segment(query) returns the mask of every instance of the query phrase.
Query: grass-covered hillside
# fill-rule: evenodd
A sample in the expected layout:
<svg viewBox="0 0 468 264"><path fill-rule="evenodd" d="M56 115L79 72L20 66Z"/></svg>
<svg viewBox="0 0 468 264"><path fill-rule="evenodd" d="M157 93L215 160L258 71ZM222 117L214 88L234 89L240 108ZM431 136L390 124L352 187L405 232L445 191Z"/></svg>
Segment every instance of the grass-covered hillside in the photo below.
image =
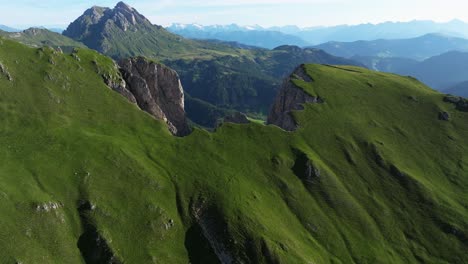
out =
<svg viewBox="0 0 468 264"><path fill-rule="evenodd" d="M6 263L105 263L111 261L125 263L443 263L467 263L468 229L468 179L466 173L468 165L468 113L457 110L453 104L444 101L443 95L429 89L413 79L369 71L361 68L306 65L306 71L314 81L293 80L305 92L322 97L324 104L306 105L304 110L295 113L300 129L290 134L274 126L225 124L213 134L199 129L183 139L171 136L162 121L158 122L103 84L101 74L118 75L109 59L93 51L81 49L69 56L48 48L33 49L2 38L0 42L0 161L0 259ZM439 120L439 112L448 112L449 121Z"/></svg>

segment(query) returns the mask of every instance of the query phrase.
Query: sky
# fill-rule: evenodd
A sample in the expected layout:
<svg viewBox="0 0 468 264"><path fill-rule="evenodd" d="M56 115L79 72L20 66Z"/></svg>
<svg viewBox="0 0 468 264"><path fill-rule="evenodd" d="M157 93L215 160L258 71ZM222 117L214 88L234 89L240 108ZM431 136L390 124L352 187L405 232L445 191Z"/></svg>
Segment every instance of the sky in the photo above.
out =
<svg viewBox="0 0 468 264"><path fill-rule="evenodd" d="M285 25L296 25L301 27L338 25L343 24L377 23L391 21L432 20L439 22L446 22L456 18L468 22L468 1L464 0L127 0L126 3L132 6L148 18L155 24L162 25L168 25L172 23L198 23L203 25L236 23L242 25L280 26ZM88 8L94 5L112 7L119 1L97 0L0 0L0 24L21 28L32 26L48 26L64 28Z"/></svg>

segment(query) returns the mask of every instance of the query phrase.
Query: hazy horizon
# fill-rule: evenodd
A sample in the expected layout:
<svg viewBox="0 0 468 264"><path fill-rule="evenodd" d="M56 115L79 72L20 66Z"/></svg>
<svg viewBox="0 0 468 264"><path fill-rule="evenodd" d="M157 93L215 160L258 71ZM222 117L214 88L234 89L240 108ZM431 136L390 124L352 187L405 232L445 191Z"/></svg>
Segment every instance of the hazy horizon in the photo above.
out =
<svg viewBox="0 0 468 264"><path fill-rule="evenodd" d="M384 1L358 0L354 1L342 0L292 0L288 1L280 0L243 0L218 2L214 1L201 1L161 0L157 1L143 0L130 0L125 2L133 7L148 18L154 24L167 26L173 23L209 25L225 25L236 24L244 26L249 25L259 25L263 27L279 26L318 27L326 27L342 25L377 24L388 22L432 21L439 23L445 23L455 20L468 21L468 16L464 11L468 6L464 1L449 0L442 4L434 1L427 1L417 0L410 3L402 0L396 0L391 3ZM65 28L87 9L94 5L109 7L114 7L118 1L101 0L97 1L85 1L69 0L65 1L51 0L44 0L40 2L29 0L20 0L13 2L5 2L1 0L2 8L0 12L0 24L19 29L37 26ZM21 23L18 18L18 13L22 13ZM293 15L285 17L284 13Z"/></svg>

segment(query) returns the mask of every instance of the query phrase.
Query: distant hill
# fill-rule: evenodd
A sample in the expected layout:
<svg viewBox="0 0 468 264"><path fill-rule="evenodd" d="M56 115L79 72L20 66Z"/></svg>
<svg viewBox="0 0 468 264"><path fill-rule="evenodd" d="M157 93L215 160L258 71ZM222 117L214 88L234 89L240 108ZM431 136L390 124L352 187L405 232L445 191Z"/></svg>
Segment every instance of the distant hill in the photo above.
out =
<svg viewBox="0 0 468 264"><path fill-rule="evenodd" d="M438 90L442 90L446 87L465 81L468 76L468 52L449 52L436 56L432 57L415 65L404 67L399 70L399 73L404 73L408 75L412 75L428 85Z"/></svg>
<svg viewBox="0 0 468 264"><path fill-rule="evenodd" d="M453 37L441 34L428 34L417 38L405 39L387 40L383 39L370 41L342 42L328 42L314 47L321 49L336 56L347 57L359 56L388 57L400 57L421 60L450 51L468 51L468 40L466 39Z"/></svg>
<svg viewBox="0 0 468 264"><path fill-rule="evenodd" d="M419 61L413 59L398 57L388 57L366 56L354 56L350 59L360 62L370 69L378 71L387 72L391 72L395 73L400 72L404 69L415 67L419 62Z"/></svg>
<svg viewBox="0 0 468 264"><path fill-rule="evenodd" d="M431 21L390 22L375 24L345 25L325 27L304 28L300 29L291 26L274 28L275 30L295 35L303 39L308 42L315 44L319 44L331 41L348 42L363 40L390 39L400 39L413 38L432 33L438 33L456 36L464 38L468 38L468 24L459 20L455 20L445 23L439 23Z"/></svg>
<svg viewBox="0 0 468 264"><path fill-rule="evenodd" d="M441 23L430 21L420 21L416 20L407 22L387 22L376 24L342 25L334 26L321 26L300 28L294 25L267 27L263 27L258 25L246 26L241 26L236 24L224 25L175 24L168 26L168 30L174 30L174 32L197 32L202 35L208 33L221 35L237 31L248 32L271 31L280 32L289 36L295 36L312 45L316 45L332 41L343 42L352 42L362 40L367 41L379 39L400 39L415 38L424 35L434 33L444 34L464 38L468 38L468 24L460 20L453 20L445 23ZM289 45L295 43L285 43Z"/></svg>
<svg viewBox="0 0 468 264"><path fill-rule="evenodd" d="M241 27L236 25L222 26L203 26L191 24L186 25L174 24L166 28L171 32L188 38L197 39L216 39L226 41L232 41L248 45L256 46L271 49L283 45L306 46L310 44L299 37L275 31L267 30L257 27Z"/></svg>
<svg viewBox="0 0 468 264"><path fill-rule="evenodd" d="M41 28L30 28L21 32L0 32L0 36L3 36L20 42L27 45L35 47L46 46L59 47L67 51L75 47L85 47L85 45L81 43L60 34Z"/></svg>
<svg viewBox="0 0 468 264"><path fill-rule="evenodd" d="M461 96L467 98L468 98L468 81L464 81L455 85L453 85L442 91L449 94L451 94Z"/></svg>
<svg viewBox="0 0 468 264"><path fill-rule="evenodd" d="M463 91L458 88L457 84L466 81L468 77L468 52L451 51L443 54L432 57L420 62L411 59L399 58L360 57L358 56L353 57L353 59L362 63L371 69L403 75L407 75L414 76L427 85L440 91L444 91L450 87L454 95L464 96Z"/></svg>
<svg viewBox="0 0 468 264"><path fill-rule="evenodd" d="M49 30L56 33L62 34L64 30L63 28L46 28Z"/></svg>
<svg viewBox="0 0 468 264"><path fill-rule="evenodd" d="M0 25L0 29L1 31L12 32L19 32L20 30L7 26L3 25Z"/></svg>

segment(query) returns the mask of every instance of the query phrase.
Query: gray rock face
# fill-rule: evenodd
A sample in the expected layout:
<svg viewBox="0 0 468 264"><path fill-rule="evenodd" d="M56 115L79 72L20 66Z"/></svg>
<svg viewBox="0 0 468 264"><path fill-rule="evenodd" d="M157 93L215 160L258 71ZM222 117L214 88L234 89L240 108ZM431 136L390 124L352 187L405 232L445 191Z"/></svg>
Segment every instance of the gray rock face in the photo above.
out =
<svg viewBox="0 0 468 264"><path fill-rule="evenodd" d="M112 34L112 30L117 27L119 29L123 31L128 31L137 32L139 26L146 27L152 27L151 22L133 8L122 2L119 2L113 9L104 7L93 6L93 7L85 11L83 15L69 25L67 29L62 34L66 36L82 42L88 46L101 52L106 50L100 47L106 36Z"/></svg>
<svg viewBox="0 0 468 264"><path fill-rule="evenodd" d="M173 70L163 65L153 62L141 57L122 60L119 64L125 83L113 83L107 84L112 88L126 97L132 102L136 102L139 107L156 118L164 120L167 124L172 134L179 136L189 135L190 131L184 109L184 92L178 74Z"/></svg>
<svg viewBox="0 0 468 264"><path fill-rule="evenodd" d="M457 110L461 111L468 112L468 99L461 97L454 96L450 95L447 95L444 99L445 102L454 104L455 105Z"/></svg>
<svg viewBox="0 0 468 264"><path fill-rule="evenodd" d="M9 81L13 81L13 79L11 75L8 71L6 67L7 66L4 66L0 61L0 74L5 76Z"/></svg>
<svg viewBox="0 0 468 264"><path fill-rule="evenodd" d="M449 113L445 112L440 112L439 115L439 120L445 121L449 121L450 117Z"/></svg>
<svg viewBox="0 0 468 264"><path fill-rule="evenodd" d="M323 103L323 100L319 97L315 97L308 94L303 90L295 85L292 81L294 79L301 79L307 82L311 82L314 80L309 76L307 75L304 69L304 65L300 65L293 73L290 77L285 80L278 94L268 117L267 124L273 124L278 126L287 131L292 131L296 130L298 126L292 115L292 111L300 110L304 110L303 104L308 103Z"/></svg>

